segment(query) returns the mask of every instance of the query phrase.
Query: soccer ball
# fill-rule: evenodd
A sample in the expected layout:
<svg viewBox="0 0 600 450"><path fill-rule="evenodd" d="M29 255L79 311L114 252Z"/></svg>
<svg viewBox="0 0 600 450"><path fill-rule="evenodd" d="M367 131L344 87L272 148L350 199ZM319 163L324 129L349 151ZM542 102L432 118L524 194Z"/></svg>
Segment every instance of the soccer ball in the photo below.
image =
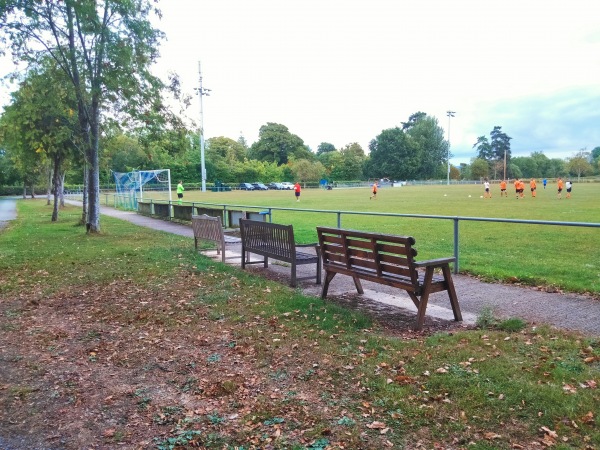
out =
<svg viewBox="0 0 600 450"><path fill-rule="evenodd" d="M480 198L483 198L483 196L480 196Z"/></svg>
<svg viewBox="0 0 600 450"><path fill-rule="evenodd" d="M469 198L471 198L471 195L468 195Z"/></svg>

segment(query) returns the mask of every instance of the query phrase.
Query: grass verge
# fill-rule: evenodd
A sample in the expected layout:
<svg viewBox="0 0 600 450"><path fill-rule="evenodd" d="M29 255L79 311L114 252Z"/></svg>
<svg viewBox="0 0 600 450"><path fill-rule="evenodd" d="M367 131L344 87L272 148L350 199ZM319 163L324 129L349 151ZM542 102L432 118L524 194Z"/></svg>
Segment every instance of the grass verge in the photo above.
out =
<svg viewBox="0 0 600 450"><path fill-rule="evenodd" d="M77 208L64 210L59 223L50 223L50 210L41 202L19 202L19 219L0 235L0 428L5 437L48 448L121 448L308 449L451 448L496 449L550 447L560 449L600 447L600 432L597 427L598 384L600 372L600 341L543 327L533 328L515 319L498 324L490 315L481 318L481 329L415 333L403 327L388 328L361 313L299 294L290 288L196 255L189 239L144 229L103 216L103 234L89 237L77 224Z"/></svg>

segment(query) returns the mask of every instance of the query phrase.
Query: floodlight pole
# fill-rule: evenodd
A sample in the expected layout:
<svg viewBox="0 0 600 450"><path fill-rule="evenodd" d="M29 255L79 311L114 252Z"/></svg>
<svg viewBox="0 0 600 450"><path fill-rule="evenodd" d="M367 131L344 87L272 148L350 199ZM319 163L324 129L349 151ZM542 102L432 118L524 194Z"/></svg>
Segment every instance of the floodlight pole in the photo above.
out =
<svg viewBox="0 0 600 450"><path fill-rule="evenodd" d="M210 89L203 88L202 83L201 64L199 60L198 64L199 72L199 87L198 91L200 103L200 124L199 137L200 141L201 161L201 172L202 188L202 192L206 192L206 179L205 156L204 138L203 119L203 102L202 97L206 95L207 96L209 95Z"/></svg>
<svg viewBox="0 0 600 450"><path fill-rule="evenodd" d="M447 111L448 121L448 137L447 158L447 185L450 185L450 159L449 161L450 155L450 121L451 117L454 117L456 113L455 111L449 111L451 110Z"/></svg>

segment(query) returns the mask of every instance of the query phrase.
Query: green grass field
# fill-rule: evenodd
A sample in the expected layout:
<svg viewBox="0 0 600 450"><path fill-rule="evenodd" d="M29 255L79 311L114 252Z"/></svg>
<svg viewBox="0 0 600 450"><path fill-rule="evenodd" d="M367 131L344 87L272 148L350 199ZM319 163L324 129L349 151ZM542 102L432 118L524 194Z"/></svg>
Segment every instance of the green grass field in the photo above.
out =
<svg viewBox="0 0 600 450"><path fill-rule="evenodd" d="M479 328L454 328L431 334L408 330L414 318L400 315L385 327L362 311L348 308L349 303L325 302L258 275L213 260L196 252L189 238L142 227L105 215L100 234L88 234L79 223L79 207L67 206L58 222L50 222L51 208L41 199L18 202L19 216L0 233L0 438L17 437L23 448L140 448L173 449L177 448L305 450L382 449L446 449L495 450L551 448L557 450L600 448L598 421L600 358L600 340L539 325L531 326L517 318L497 322L490 313L478 317ZM367 195L366 190L332 192L347 201ZM303 200L316 203L318 192L307 192ZM422 220L404 223L423 233ZM291 200L283 193L266 193L283 202ZM486 231L474 233L484 246ZM411 197L409 188L393 195ZM573 264L566 253L564 265ZM384 203L387 191L376 201ZM303 224L304 215L293 218Z"/></svg>
<svg viewBox="0 0 600 450"><path fill-rule="evenodd" d="M408 186L380 189L376 200L369 200L370 188L324 190L320 189L306 189L302 191L300 202L296 202L293 191L254 191L210 192L186 191L184 202L205 202L219 204L254 206L260 208L290 208L295 210L273 210L273 222L294 224L296 239L301 242L316 241L316 226L337 226L337 211L374 213L366 215L341 214L341 227L415 236L420 260L453 255L453 220L447 220L380 216L375 213L387 213L573 222L600 223L600 209L598 199L600 184L574 184L572 199L566 199L566 192L558 199L555 185L549 185L546 189L538 188L537 197L533 199L527 187L525 197L517 200L511 185L506 198L501 198L498 185L492 186L492 199L483 199L483 185L468 185ZM542 285L577 292L600 293L600 254L597 250L600 240L600 228L592 228L470 221L459 221L459 270L488 279L516 282L531 285ZM309 212L305 210L333 211L332 213Z"/></svg>

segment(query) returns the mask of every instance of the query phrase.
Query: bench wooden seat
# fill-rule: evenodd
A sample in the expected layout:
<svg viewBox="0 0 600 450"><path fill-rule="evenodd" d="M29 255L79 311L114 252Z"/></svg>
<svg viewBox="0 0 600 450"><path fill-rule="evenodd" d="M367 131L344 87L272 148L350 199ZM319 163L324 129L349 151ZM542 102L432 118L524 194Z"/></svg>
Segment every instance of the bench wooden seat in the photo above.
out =
<svg viewBox="0 0 600 450"><path fill-rule="evenodd" d="M207 240L216 243L217 249L217 255L222 254L222 261L224 264L226 259L225 252L225 245L228 243L238 243L242 240L236 237L225 235L222 225L221 217L215 217L204 214L202 215L192 215L192 227L194 235L194 240L196 251L198 248L198 240Z"/></svg>
<svg viewBox="0 0 600 450"><path fill-rule="evenodd" d="M321 261L318 244L299 245L294 242L293 225L284 225L246 219L239 219L242 244L242 270L248 264L254 264L263 263L264 267L268 268L268 257L291 264L291 287L297 287L297 281L316 278L316 284L321 284ZM297 277L297 265L316 264L316 275ZM311 247L315 249L315 254L298 251L299 247ZM249 253L261 255L264 259L257 261L250 261Z"/></svg>
<svg viewBox="0 0 600 450"><path fill-rule="evenodd" d="M447 290L455 320L462 321L462 317L457 296L451 275L449 264L456 260L452 257L418 262L414 259L418 252L414 249L415 239L409 236L399 236L323 227L317 227L319 242L325 273L325 279L322 289L321 299L326 298L330 283L337 273L351 276L359 294L364 293L361 283L361 279L402 289L406 291L417 308L416 330L422 330L429 294ZM441 269L441 275L435 274L435 269Z"/></svg>

